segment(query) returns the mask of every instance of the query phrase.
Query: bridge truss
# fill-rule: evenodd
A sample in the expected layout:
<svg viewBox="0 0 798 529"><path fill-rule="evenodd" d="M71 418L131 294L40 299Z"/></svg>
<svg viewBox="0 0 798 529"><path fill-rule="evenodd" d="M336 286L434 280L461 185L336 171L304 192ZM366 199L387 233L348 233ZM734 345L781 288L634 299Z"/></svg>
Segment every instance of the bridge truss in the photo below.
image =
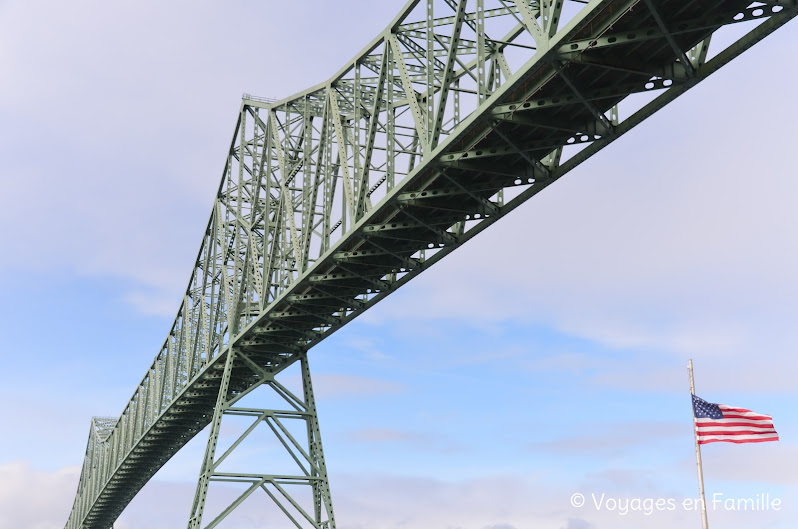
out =
<svg viewBox="0 0 798 529"><path fill-rule="evenodd" d="M280 102L243 98L223 175L189 283L169 335L119 418L93 418L79 486L66 529L108 529L134 496L163 464L202 429L212 425L188 527L214 527L255 492L278 505L291 526L333 529L335 524L307 358L310 348L793 18L798 12L798 0L411 0L384 31L328 81ZM221 473L220 466L237 444L220 454L217 448L221 423L232 414L253 419L252 429L268 426L297 465L294 474L272 474L268 468ZM245 483L245 491L213 520L202 520L208 488L217 481ZM238 402L258 388L275 392L283 404L279 409L237 407ZM276 379L280 373L294 364L301 366L302 390L298 397ZM290 485L308 491L305 499L288 490ZM285 423L300 420L302 437Z"/></svg>

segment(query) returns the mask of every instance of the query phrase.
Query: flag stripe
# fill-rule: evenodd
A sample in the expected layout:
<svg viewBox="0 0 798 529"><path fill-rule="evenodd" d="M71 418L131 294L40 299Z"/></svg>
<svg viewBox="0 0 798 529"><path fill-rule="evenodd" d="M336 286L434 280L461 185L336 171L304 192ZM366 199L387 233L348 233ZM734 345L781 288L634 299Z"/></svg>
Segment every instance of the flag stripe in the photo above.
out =
<svg viewBox="0 0 798 529"><path fill-rule="evenodd" d="M700 427L710 427L714 426L733 427L763 428L773 428L773 422L760 422L754 423L746 422L715 420L707 420L697 419L696 424Z"/></svg>
<svg viewBox="0 0 798 529"><path fill-rule="evenodd" d="M714 435L736 435L740 436L744 435L759 436L764 436L768 434L775 434L777 433L773 428L765 432L749 430L730 430L718 429L720 430L702 431L699 435L699 437L702 437Z"/></svg>
<svg viewBox="0 0 798 529"><path fill-rule="evenodd" d="M717 406L723 411L736 412L741 413L748 414L761 415L757 413L747 409L737 407L733 407L720 404Z"/></svg>
<svg viewBox="0 0 798 529"><path fill-rule="evenodd" d="M775 441L779 441L778 435L774 438L766 438L750 439L728 438L721 438L699 439L699 444L707 444L717 442L729 442L737 444L752 443L757 443Z"/></svg>
<svg viewBox="0 0 798 529"><path fill-rule="evenodd" d="M731 431L720 429L716 429L714 430L698 431L697 434L699 438L712 435L737 436L762 437L771 436L777 434L776 430L771 430L766 432L752 431Z"/></svg>
<svg viewBox="0 0 798 529"><path fill-rule="evenodd" d="M706 432L697 433L699 437L717 436L738 437L748 437L752 438L759 437L770 437L779 435L776 431L766 432L737 432L715 431L708 431Z"/></svg>
<svg viewBox="0 0 798 529"><path fill-rule="evenodd" d="M748 424L770 424L774 421L770 420L756 420L744 418L730 417L699 417L695 419L698 421L702 421L704 422L716 420L723 420L731 422L742 422Z"/></svg>
<svg viewBox="0 0 798 529"><path fill-rule="evenodd" d="M696 431L701 432L711 430L725 430L731 432L746 430L755 431L753 432L763 433L774 429L773 425L766 427L758 427L752 428L749 426L744 425L740 426L731 426L720 424L714 425L709 425L696 428Z"/></svg>
<svg viewBox="0 0 798 529"><path fill-rule="evenodd" d="M732 409L728 409L722 406L718 406L722 412L724 417L735 418L744 418L760 420L772 420L771 416L737 408Z"/></svg>

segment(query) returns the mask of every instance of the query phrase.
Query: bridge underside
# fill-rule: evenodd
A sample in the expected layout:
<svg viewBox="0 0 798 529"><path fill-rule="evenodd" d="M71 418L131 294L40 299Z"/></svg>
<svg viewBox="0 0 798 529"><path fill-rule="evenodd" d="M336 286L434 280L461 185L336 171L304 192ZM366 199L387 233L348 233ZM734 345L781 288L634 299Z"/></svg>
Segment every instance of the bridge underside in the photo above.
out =
<svg viewBox="0 0 798 529"><path fill-rule="evenodd" d="M247 97L242 104L225 173L181 309L167 340L119 420L93 425L79 490L67 527L107 529L154 473L213 418L230 350L246 355L229 366L229 396L243 393L302 358L307 350L790 20L798 13L795 1L752 2L745 0L618 0L530 2L445 0L433 4L410 2L389 28L331 80L289 99L270 103ZM722 32L739 24L749 32L730 40Z"/></svg>

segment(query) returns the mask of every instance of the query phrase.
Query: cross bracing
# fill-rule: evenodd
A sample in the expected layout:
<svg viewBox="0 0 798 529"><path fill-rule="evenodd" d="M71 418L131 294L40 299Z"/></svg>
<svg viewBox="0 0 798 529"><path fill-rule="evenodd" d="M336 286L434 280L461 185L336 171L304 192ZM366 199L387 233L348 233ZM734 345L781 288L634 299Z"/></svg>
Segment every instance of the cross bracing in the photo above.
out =
<svg viewBox="0 0 798 529"><path fill-rule="evenodd" d="M187 288L169 334L119 418L93 418L81 477L67 528L108 528L136 493L169 458L210 422L213 430L225 413L236 413L235 401L258 386L280 387L273 377L297 361L307 370L307 350L704 79L798 14L798 1L698 0L411 0L385 30L329 80L289 98L273 101L245 95L239 112L222 179ZM315 512L292 520L296 526L335 527L308 372L305 400L282 395L308 425L308 449L292 444L303 471L294 476L250 475L251 489L262 489L301 479L314 489ZM203 487L218 477L213 453L206 456L191 519L193 526L202 526Z"/></svg>

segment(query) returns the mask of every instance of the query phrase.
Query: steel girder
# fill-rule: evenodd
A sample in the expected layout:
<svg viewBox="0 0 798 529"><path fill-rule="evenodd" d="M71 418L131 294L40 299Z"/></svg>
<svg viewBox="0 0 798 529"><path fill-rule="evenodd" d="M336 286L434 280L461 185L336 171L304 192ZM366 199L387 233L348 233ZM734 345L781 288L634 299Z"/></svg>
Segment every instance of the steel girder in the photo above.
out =
<svg viewBox="0 0 798 529"><path fill-rule="evenodd" d="M303 357L308 349L698 83L798 14L797 0L750 1L746 0L438 0L422 3L412 0L383 32L329 81L282 101L243 98L223 177L186 292L168 337L118 420L94 420L75 501L66 528L106 529L153 474L213 418L231 350L239 351L271 377ZM252 369L230 371L228 397L242 394L262 380ZM716 31L746 23L749 31L727 46L709 46ZM642 104L635 93L649 98Z"/></svg>

